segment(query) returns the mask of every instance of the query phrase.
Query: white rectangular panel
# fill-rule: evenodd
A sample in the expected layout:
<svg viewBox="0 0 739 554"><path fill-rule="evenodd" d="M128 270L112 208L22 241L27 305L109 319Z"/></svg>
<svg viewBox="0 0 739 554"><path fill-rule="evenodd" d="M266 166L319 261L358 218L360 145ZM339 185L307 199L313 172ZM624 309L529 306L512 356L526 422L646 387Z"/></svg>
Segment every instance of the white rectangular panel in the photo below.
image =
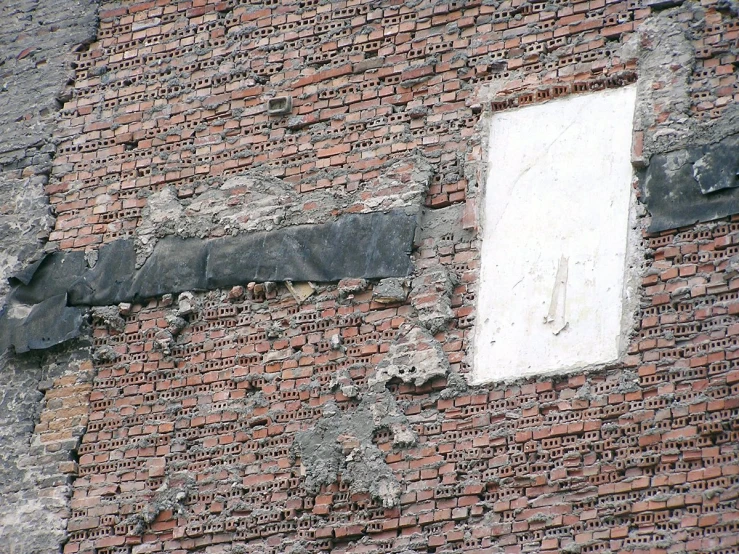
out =
<svg viewBox="0 0 739 554"><path fill-rule="evenodd" d="M491 121L489 147L489 172L485 191L481 274L477 318L474 378L478 382L616 361L621 343L632 174L630 155L636 90L634 86L581 95L495 114Z"/></svg>

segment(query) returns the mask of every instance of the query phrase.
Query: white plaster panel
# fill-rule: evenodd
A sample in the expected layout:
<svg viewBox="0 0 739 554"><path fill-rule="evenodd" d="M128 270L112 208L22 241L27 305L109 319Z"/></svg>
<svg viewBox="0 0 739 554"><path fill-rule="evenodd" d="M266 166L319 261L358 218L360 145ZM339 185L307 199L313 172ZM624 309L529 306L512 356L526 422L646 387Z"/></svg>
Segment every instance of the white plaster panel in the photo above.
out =
<svg viewBox="0 0 739 554"><path fill-rule="evenodd" d="M481 276L476 329L474 381L480 382L617 361L621 346L629 234L629 216L632 192L630 155L636 90L634 86L566 98L493 115L490 122L489 169L484 200Z"/></svg>

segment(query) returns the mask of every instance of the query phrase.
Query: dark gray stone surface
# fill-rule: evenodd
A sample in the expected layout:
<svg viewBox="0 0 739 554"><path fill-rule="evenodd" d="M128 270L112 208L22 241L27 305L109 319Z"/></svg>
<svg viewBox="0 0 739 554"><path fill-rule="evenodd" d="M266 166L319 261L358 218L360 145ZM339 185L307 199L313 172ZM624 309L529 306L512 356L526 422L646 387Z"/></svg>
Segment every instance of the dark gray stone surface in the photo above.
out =
<svg viewBox="0 0 739 554"><path fill-rule="evenodd" d="M97 0L75 0L68 2L54 2L50 0L8 0L0 2L0 80L0 165L20 161L29 155L28 149L36 150L32 156L45 156L47 164L54 149L52 144L48 151L41 146L51 138L56 113L63 102L66 81L75 77L71 66L73 48L94 38L97 28Z"/></svg>
<svg viewBox="0 0 739 554"><path fill-rule="evenodd" d="M652 221L648 231L653 232L690 225L696 222L708 221L733 214L739 211L739 150L739 135L732 135L714 144L669 152L652 156L649 166L640 173L642 197L652 215Z"/></svg>
<svg viewBox="0 0 739 554"><path fill-rule="evenodd" d="M15 279L25 285L28 285L35 274L37 270L41 265L45 258L40 258L34 262L15 273L11 275L11 279Z"/></svg>

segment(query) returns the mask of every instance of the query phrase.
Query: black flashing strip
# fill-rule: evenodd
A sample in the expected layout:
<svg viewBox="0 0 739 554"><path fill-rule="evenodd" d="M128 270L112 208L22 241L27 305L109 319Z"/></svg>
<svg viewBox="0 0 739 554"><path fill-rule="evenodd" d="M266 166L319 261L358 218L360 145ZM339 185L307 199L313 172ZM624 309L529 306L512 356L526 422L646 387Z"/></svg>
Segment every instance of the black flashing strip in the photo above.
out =
<svg viewBox="0 0 739 554"><path fill-rule="evenodd" d="M88 268L82 252L53 253L35 264L32 271L25 272L10 297L12 303L34 306L24 319L10 319L7 314L0 315L0 352L12 344L18 352L49 347L79 335L83 310L69 306L104 306L186 291L208 290L256 281L301 281L334 282L346 278L382 278L407 276L412 270L411 253L417 218L400 209L386 213L348 214L328 223L288 227L274 231L253 233L209 240L168 237L159 241L152 254L139 270L135 269L135 248L132 240L120 240L101 247L95 268Z"/></svg>
<svg viewBox="0 0 739 554"><path fill-rule="evenodd" d="M642 190L642 198L653 218L648 231L655 232L681 227L732 215L739 211L739 134L728 137L714 144L669 152L652 156L648 167L640 173L639 178Z"/></svg>
<svg viewBox="0 0 739 554"><path fill-rule="evenodd" d="M48 348L79 336L83 322L84 309L67 306L67 294L63 294L49 297L33 307L28 315L21 321L4 318L0 319L0 353L12 345L17 353L22 353L32 350L39 350Z"/></svg>

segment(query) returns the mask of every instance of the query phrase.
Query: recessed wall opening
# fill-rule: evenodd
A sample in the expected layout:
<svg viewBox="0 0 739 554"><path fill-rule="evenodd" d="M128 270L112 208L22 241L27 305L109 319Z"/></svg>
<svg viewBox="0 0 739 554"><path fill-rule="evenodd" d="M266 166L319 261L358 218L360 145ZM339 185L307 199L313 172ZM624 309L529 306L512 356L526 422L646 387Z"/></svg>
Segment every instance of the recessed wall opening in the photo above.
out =
<svg viewBox="0 0 739 554"><path fill-rule="evenodd" d="M603 364L618 360L626 345L633 304L633 257L638 239L630 221L633 214L632 169L630 158L636 86L581 95L494 114L491 119L487 179L482 220L481 278L478 308L478 326L475 344L475 381L480 382Z"/></svg>

